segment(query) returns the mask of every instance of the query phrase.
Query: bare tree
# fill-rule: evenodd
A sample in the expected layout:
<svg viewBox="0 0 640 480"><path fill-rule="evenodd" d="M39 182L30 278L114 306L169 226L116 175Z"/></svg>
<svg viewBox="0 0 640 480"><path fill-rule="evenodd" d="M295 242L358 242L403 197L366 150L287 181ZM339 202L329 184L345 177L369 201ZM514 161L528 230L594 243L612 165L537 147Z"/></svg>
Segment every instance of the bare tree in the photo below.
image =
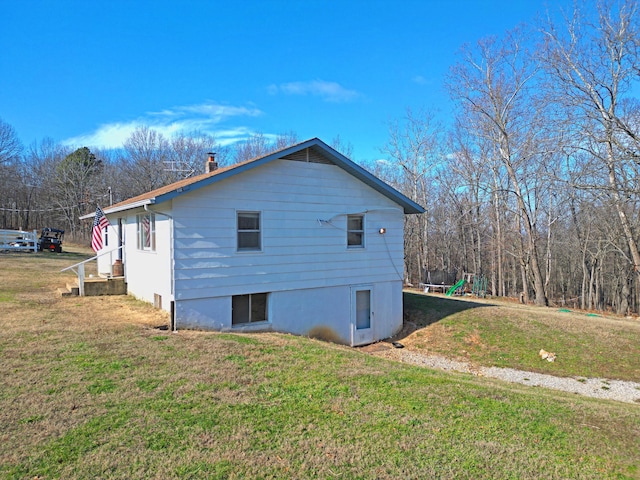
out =
<svg viewBox="0 0 640 480"><path fill-rule="evenodd" d="M12 162L17 161L23 149L23 147L13 126L7 123L0 118L0 165L6 164Z"/></svg>
<svg viewBox="0 0 640 480"><path fill-rule="evenodd" d="M54 176L56 189L55 203L64 214L66 220L67 228L71 234L86 233L86 228L81 233L82 227L79 221L80 216L90 210L97 193L97 187L102 179L103 163L86 147L82 147L67 155L56 167Z"/></svg>
<svg viewBox="0 0 640 480"><path fill-rule="evenodd" d="M476 49L463 49L463 59L452 68L448 85L453 97L461 102L462 114L466 117L464 121L496 146L497 157L509 178L511 193L515 199L518 211L518 221L526 236L519 252L522 269L532 276L536 304L547 305L543 276L539 261L539 238L537 228L535 188L529 188L532 165L542 160L539 149L539 139L542 126L538 101L534 101L532 90L538 70L524 46L526 38L522 30L515 30L508 33L502 41L492 38L479 41ZM523 289L527 286L526 277L523 272Z"/></svg>
<svg viewBox="0 0 640 480"><path fill-rule="evenodd" d="M399 189L414 201L429 208L431 195L430 188L432 179L430 175L435 173L434 167L442 162L442 128L436 121L433 113L424 111L415 114L408 108L402 123L395 122L390 125L390 135L387 145L382 148L381 152L387 154L392 162L399 170L400 184ZM405 220L405 264L407 281L415 283L421 281L428 264L429 253L428 224L429 212L422 215L408 216Z"/></svg>
<svg viewBox="0 0 640 480"><path fill-rule="evenodd" d="M16 215L18 212L19 178L19 162L22 145L13 127L9 124L0 119L0 208L1 222L4 228L18 228L20 220Z"/></svg>
<svg viewBox="0 0 640 480"><path fill-rule="evenodd" d="M234 145L235 152L234 157L236 163L242 162L263 156L296 144L298 141L298 135L293 131L289 131L278 135L271 139L266 135L262 133L256 133L251 135L245 140Z"/></svg>
<svg viewBox="0 0 640 480"><path fill-rule="evenodd" d="M122 160L122 169L128 178L127 187L123 186L128 196L133 196L156 189L174 181L176 176L167 170L170 146L169 141L160 133L146 126L142 126L137 128L123 144L125 156Z"/></svg>
<svg viewBox="0 0 640 480"><path fill-rule="evenodd" d="M340 135L336 135L332 140L330 146L342 154L346 157L352 159L353 157L353 153L354 149L352 143L343 141Z"/></svg>
<svg viewBox="0 0 640 480"><path fill-rule="evenodd" d="M576 151L585 151L605 170L604 183L598 185L611 199L629 251L631 266L640 282L640 254L631 215L637 215L637 167L640 152L638 110L630 99L633 87L638 85L640 34L637 2L632 0L618 1L603 1L598 3L597 18L591 19L577 6L559 29L549 17L543 28L546 43L544 53L541 57L550 79L549 88L554 100L561 106L577 127L574 133L575 142L573 146ZM594 188L593 184L582 187Z"/></svg>
<svg viewBox="0 0 640 480"><path fill-rule="evenodd" d="M465 262L464 271L482 274L484 270L484 263L483 246L487 239L487 234L486 230L489 222L484 221L485 211L490 211L492 186L489 154L491 147L482 137L477 136L475 132L458 123L454 128L449 137L448 171L454 178L450 191L451 203L459 207L459 216L458 220L464 239L464 255L470 258Z"/></svg>
<svg viewBox="0 0 640 480"><path fill-rule="evenodd" d="M237 163L266 155L276 149L263 133L256 133L248 137L245 141L235 144L235 162Z"/></svg>
<svg viewBox="0 0 640 480"><path fill-rule="evenodd" d="M57 200L59 192L56 186L56 173L58 166L66 156L71 153L71 149L58 144L51 138L45 138L39 142L34 142L27 148L21 163L21 186L23 193L23 203L25 214L26 229L62 226L66 218Z"/></svg>
<svg viewBox="0 0 640 480"><path fill-rule="evenodd" d="M181 132L171 137L169 141L169 148L167 152L167 160L165 160L165 168L174 174L174 181L194 175L204 173L205 161L209 152L215 153L218 164L223 164L227 161L226 154L217 144L213 136L198 131L186 133Z"/></svg>
<svg viewBox="0 0 640 480"><path fill-rule="evenodd" d="M276 138L274 146L274 150L280 150L285 148L296 144L299 142L297 133L291 130L285 133L279 134Z"/></svg>

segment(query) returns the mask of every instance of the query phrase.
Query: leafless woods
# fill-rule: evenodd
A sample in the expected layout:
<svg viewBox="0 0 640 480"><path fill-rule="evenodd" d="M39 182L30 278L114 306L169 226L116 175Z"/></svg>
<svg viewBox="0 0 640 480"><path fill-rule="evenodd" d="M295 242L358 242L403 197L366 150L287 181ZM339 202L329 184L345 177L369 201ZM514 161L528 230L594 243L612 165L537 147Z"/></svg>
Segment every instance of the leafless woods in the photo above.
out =
<svg viewBox="0 0 640 480"><path fill-rule="evenodd" d="M462 48L445 81L455 110L442 124L430 110L407 110L406 116L391 124L387 141L381 150L387 160L364 166L428 209L426 214L407 216L405 232L405 279L414 284L425 281L427 272L472 273L487 277L489 295L517 297L542 305L552 304L636 314L640 307L640 182L640 39L638 6L636 0L586 2L560 15L550 13L536 22ZM0 228L29 229L55 225L80 238L87 238L90 225L78 221L79 215L180 179L203 172L207 152L216 152L220 166L254 157L299 141L293 131L274 137L256 134L235 145L219 145L214 137L200 132L180 133L168 138L148 127L139 127L118 150L70 149L45 139L24 149L11 125L0 120ZM352 158L353 147L336 136L332 146Z"/></svg>
<svg viewBox="0 0 640 480"><path fill-rule="evenodd" d="M380 173L413 199L428 207L424 218L407 218L406 277L412 283L423 281L428 271L464 272L485 275L492 295L520 297L540 305L554 304L600 310L611 309L620 313L639 312L640 258L638 243L640 184L640 104L638 100L640 73L638 6L635 1L589 3L561 16L542 18L536 26L519 27L498 37L484 39L462 49L445 82L456 108L450 127L438 126L429 113L408 113L404 120L393 125L386 149L393 162L379 167Z"/></svg>

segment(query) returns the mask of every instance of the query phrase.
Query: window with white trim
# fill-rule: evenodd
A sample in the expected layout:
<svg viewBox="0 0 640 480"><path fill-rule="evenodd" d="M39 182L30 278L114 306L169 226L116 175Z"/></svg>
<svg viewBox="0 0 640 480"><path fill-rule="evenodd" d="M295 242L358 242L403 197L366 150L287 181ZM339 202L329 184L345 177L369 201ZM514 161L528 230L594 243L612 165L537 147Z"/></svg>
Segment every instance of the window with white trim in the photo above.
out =
<svg viewBox="0 0 640 480"><path fill-rule="evenodd" d="M364 214L358 214L354 215L347 215L347 246L350 248L364 248Z"/></svg>
<svg viewBox="0 0 640 480"><path fill-rule="evenodd" d="M238 325L259 322L264 322L268 321L268 293L258 293L260 294L237 295L232 297L232 325Z"/></svg>
<svg viewBox="0 0 640 480"><path fill-rule="evenodd" d="M237 212L237 251L261 251L261 216L260 212Z"/></svg>
<svg viewBox="0 0 640 480"><path fill-rule="evenodd" d="M136 216L137 224L137 248L140 250L155 251L156 249L155 215L152 213L145 213Z"/></svg>

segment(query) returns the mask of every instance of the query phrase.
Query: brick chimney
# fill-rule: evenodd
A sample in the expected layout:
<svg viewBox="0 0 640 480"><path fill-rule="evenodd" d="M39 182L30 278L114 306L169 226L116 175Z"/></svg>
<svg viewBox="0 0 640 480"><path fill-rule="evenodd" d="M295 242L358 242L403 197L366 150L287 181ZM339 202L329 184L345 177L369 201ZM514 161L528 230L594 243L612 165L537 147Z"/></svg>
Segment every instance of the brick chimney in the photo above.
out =
<svg viewBox="0 0 640 480"><path fill-rule="evenodd" d="M215 160L215 153L209 151L208 155L208 159L206 163L206 172L209 173L214 171L218 169L218 164Z"/></svg>

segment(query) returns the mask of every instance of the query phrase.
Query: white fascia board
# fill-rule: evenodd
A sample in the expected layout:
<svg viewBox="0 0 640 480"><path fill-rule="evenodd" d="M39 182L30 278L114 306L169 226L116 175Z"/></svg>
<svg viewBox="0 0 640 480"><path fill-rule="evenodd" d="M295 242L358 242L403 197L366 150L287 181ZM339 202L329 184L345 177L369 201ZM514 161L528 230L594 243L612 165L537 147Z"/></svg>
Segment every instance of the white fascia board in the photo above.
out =
<svg viewBox="0 0 640 480"><path fill-rule="evenodd" d="M104 214L107 215L123 211L141 207L148 205L155 204L155 198L151 198L149 199L141 200L137 202L114 208L106 207L102 209ZM95 212L78 217L81 220L90 219L95 217Z"/></svg>
<svg viewBox="0 0 640 480"><path fill-rule="evenodd" d="M119 212L133 209L146 206L144 205L152 205L156 203L156 198L150 198L148 199L140 200L140 201L132 203L119 207L113 208L109 207L103 208L103 212L107 215Z"/></svg>
<svg viewBox="0 0 640 480"><path fill-rule="evenodd" d="M320 139L314 139L313 144L321 146L327 154L331 155L335 164L350 174L396 203L403 207L405 214L420 214L425 212L424 208L395 189L359 165L325 144Z"/></svg>

